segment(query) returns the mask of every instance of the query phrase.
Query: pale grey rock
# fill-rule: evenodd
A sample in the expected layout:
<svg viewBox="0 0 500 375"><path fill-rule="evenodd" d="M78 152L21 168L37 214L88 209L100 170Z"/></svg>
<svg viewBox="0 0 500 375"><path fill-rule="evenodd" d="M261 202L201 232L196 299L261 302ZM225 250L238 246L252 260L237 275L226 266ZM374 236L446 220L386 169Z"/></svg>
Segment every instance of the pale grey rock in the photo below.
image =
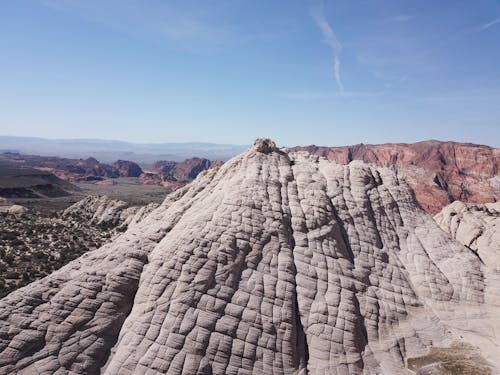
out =
<svg viewBox="0 0 500 375"><path fill-rule="evenodd" d="M105 224L117 224L122 221L122 215L129 206L127 202L112 199L104 195L90 195L72 205L63 211L63 217L79 217L89 221L92 224L102 225Z"/></svg>
<svg viewBox="0 0 500 375"><path fill-rule="evenodd" d="M499 368L500 306L498 275L483 264L473 252L452 239L417 205L407 185L388 169L372 167L359 162L342 165L299 153L282 152L270 140L258 140L252 148L217 169L204 172L192 183L167 197L166 201L108 245L84 255L48 277L19 290L0 300L0 373L211 374L408 374L407 359L425 355L431 347L448 347L461 341L474 347L474 359L497 374Z"/></svg>
<svg viewBox="0 0 500 375"><path fill-rule="evenodd" d="M120 214L120 219L121 223L118 227L118 229L126 229L131 226L135 225L144 219L154 210L160 205L156 203L151 203L144 206L133 206L126 209Z"/></svg>
<svg viewBox="0 0 500 375"><path fill-rule="evenodd" d="M21 205L14 204L12 205L0 205L0 213L5 213L13 215L21 215L29 211L28 210L27 208Z"/></svg>
<svg viewBox="0 0 500 375"><path fill-rule="evenodd" d="M114 226L125 228L130 224L134 225L145 217L159 205L154 203L143 206L130 206L127 202L112 199L104 195L90 195L72 205L63 211L62 217L72 217L87 220L90 224Z"/></svg>
<svg viewBox="0 0 500 375"><path fill-rule="evenodd" d="M451 204L443 208L441 212L435 215L434 218L441 228L462 244L474 250L487 265L494 268L500 268L500 202L481 204L466 204L460 201L456 201Z"/></svg>
<svg viewBox="0 0 500 375"><path fill-rule="evenodd" d="M490 184L493 188L498 197L499 195L500 197L500 176L495 176L489 180Z"/></svg>

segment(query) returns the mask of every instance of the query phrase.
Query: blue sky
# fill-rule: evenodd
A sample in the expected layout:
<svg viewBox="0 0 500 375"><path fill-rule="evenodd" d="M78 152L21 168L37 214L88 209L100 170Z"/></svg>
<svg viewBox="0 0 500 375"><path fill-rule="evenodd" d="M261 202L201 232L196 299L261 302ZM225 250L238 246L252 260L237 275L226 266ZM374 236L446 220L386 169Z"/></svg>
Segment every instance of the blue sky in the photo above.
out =
<svg viewBox="0 0 500 375"><path fill-rule="evenodd" d="M337 145L360 143L407 142L429 139L468 141L500 146L500 0L435 1L381 0L270 1L252 0L174 1L156 0L13 0L0 2L0 134L57 138L100 138L147 142L173 142L196 141L245 144L260 136L269 136L282 145L310 144Z"/></svg>

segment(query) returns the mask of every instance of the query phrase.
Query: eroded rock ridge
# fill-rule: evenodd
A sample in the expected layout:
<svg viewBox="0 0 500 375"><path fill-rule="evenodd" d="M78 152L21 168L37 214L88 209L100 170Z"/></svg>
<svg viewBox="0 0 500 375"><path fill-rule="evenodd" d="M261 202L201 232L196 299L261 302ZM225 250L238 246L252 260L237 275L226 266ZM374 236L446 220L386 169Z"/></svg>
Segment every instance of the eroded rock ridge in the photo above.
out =
<svg viewBox="0 0 500 375"><path fill-rule="evenodd" d="M48 277L15 292L0 301L0 373L211 374L400 374L408 372L408 360L428 354L431 347L454 348L475 353L468 357L470 364L493 374L498 369L499 279L472 251L451 239L415 202L408 186L392 170L354 162L344 166L304 153L281 152L270 140L258 140L252 148L215 170L203 171L194 182L168 196L165 202L114 241L75 260ZM412 370L439 370L442 362L412 361Z"/></svg>

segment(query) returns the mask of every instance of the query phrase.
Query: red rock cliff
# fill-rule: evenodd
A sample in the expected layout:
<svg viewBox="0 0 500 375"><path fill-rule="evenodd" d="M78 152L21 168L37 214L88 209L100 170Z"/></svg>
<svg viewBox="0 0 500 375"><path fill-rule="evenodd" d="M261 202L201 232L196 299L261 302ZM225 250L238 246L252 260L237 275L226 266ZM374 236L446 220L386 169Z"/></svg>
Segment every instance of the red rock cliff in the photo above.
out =
<svg viewBox="0 0 500 375"><path fill-rule="evenodd" d="M341 164L346 164L353 160L361 160L381 166L392 166L404 176L414 191L417 199L422 208L431 213L439 212L444 206L455 200L459 200L471 203L484 203L497 201L500 197L500 149L486 146L465 143L430 141L411 144L402 144L360 145L337 147L325 147L313 146L295 147L290 150L304 150L316 155L321 156Z"/></svg>

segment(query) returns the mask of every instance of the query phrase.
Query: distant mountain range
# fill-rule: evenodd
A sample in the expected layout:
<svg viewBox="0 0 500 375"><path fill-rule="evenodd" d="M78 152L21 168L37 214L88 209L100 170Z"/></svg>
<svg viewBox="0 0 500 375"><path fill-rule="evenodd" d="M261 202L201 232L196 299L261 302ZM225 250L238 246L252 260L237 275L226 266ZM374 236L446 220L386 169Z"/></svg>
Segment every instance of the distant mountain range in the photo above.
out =
<svg viewBox="0 0 500 375"><path fill-rule="evenodd" d="M139 144L115 141L84 139L64 140L52 140L36 138L0 136L0 163L10 165L44 169L67 181L97 181L119 177L140 177L142 182L149 185L160 185L174 189L183 186L194 179L200 171L219 165L242 150L245 146L204 143L185 143ZM362 144L338 147L306 146L289 148L290 151L305 151L345 165L354 160L361 160L367 163L393 168L406 179L412 188L421 207L428 212L434 214L453 201L458 200L468 203L484 203L497 201L500 194L500 149L482 145L431 140L408 144L390 144L368 145ZM4 151L14 151L22 154L8 153Z"/></svg>
<svg viewBox="0 0 500 375"><path fill-rule="evenodd" d="M103 163L92 157L81 159L63 158L55 156L28 155L15 152L0 152L0 193L2 193L2 187L4 176L4 170L12 178L14 169L19 176L24 176L27 170L37 170L41 173L52 174L54 179L60 179L70 182L94 182L100 184L115 184L114 179L121 177L139 177L142 183L148 185L160 185L174 190L185 185L195 179L199 173L205 170L222 165L223 161L212 161L208 159L195 157L179 161L169 161L161 160L151 164L144 171L135 161L119 160L111 164ZM4 191L5 196L20 195L16 192ZM21 185L32 186L31 180L27 182L21 179Z"/></svg>
<svg viewBox="0 0 500 375"><path fill-rule="evenodd" d="M150 164L159 160L166 160L181 161L194 156L214 160L227 160L245 150L249 146L243 145L204 143L200 142L180 143L132 143L123 141L91 139L48 139L32 137L0 136L0 152L6 151L47 156L56 156L70 158L80 158L85 159L91 157L95 158L102 162L107 163L113 162L119 159L133 161L142 165Z"/></svg>

